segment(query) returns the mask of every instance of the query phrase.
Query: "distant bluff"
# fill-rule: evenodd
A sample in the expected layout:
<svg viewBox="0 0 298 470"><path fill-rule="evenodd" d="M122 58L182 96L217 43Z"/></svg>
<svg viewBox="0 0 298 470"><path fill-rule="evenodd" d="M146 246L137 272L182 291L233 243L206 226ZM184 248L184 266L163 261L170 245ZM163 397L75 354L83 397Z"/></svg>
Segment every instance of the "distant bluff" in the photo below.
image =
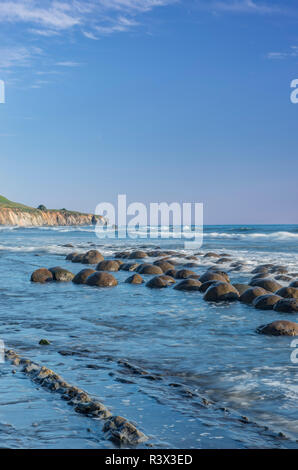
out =
<svg viewBox="0 0 298 470"><path fill-rule="evenodd" d="M0 225L5 226L20 226L24 227L37 226L58 226L95 225L98 221L102 221L104 224L104 218L100 216L96 216L92 214L87 214L64 209L58 210L47 209L44 207L40 209L33 208L19 203L15 203L0 195Z"/></svg>

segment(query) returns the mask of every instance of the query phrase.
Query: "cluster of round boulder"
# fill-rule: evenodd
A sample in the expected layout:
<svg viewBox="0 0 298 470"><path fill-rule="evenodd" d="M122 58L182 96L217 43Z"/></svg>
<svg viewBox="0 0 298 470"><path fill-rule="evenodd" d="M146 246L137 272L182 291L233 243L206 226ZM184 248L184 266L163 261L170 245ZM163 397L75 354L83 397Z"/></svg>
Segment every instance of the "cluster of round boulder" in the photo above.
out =
<svg viewBox="0 0 298 470"><path fill-rule="evenodd" d="M80 254L75 252L67 255L66 260L87 265L97 265L95 269L85 268L76 275L67 270L60 267L38 269L31 275L31 281L43 283L51 281L62 282L67 282L71 281L76 284L83 284L100 287L112 287L118 284L116 278L110 272L125 271L133 274L124 282L139 285L145 282L142 276L150 275L154 276L146 284L147 288L158 289L166 288L173 285L175 290L184 291L198 291L204 294L204 300L208 302L239 301L245 304L252 305L257 309L264 310L273 310L277 312L294 314L298 312L298 280L294 281L291 276L286 275L287 269L283 267L269 264L259 266L252 271L253 276L248 284L231 283L229 275L218 266L224 263L231 262L230 255L226 254L220 255L211 252L205 254L204 258L216 259L216 263L200 276L188 268L200 266L194 262L198 260L197 256L190 256L174 251L126 251L115 253L114 259L105 260L103 255L97 250L91 250L86 253ZM298 323L283 320L259 327L257 331L265 334L294 336L298 335ZM230 264L232 271L240 271L242 262L235 262ZM149 257L158 259L152 263L136 262L136 260L143 260ZM278 283L278 279L284 281L288 279L292 281L287 288ZM177 258L186 258L187 262L181 266Z"/></svg>

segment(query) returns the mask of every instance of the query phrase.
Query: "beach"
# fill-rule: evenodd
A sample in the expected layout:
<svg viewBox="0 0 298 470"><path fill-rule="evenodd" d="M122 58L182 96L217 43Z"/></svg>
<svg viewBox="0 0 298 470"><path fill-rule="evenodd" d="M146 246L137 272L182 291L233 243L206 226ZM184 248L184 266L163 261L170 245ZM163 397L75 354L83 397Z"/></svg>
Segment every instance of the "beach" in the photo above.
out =
<svg viewBox="0 0 298 470"><path fill-rule="evenodd" d="M140 274L145 283L135 285L124 282L137 271L116 270L108 272L117 280L117 286L106 288L70 282L30 282L31 273L41 268L62 267L75 275L84 269L97 267L66 259L71 253L82 254L96 249L106 261L151 265L166 258L176 271L191 270L195 281L210 269L224 271L232 284L249 284L259 266L271 266L265 276L283 287L298 279L298 226L237 226L205 226L203 246L197 251L184 250L183 240L173 239L161 228L164 238L148 239L98 240L92 226L68 227L0 228L0 289L1 337L6 347L31 360L50 369L103 404L115 416L123 416L147 437L135 446L158 448L297 448L298 431L297 394L297 365L291 361L293 337L259 334L256 328L278 320L297 322L297 314L259 309L234 299L217 302L207 301L199 290L184 291L175 288L183 279L175 279L174 283L163 289L148 288L147 284L156 274ZM99 418L80 414L56 393L42 386L7 360L1 365L0 446L12 448L104 448L131 447L126 443L114 442L104 430ZM138 259L129 258L135 250L144 252L147 257ZM51 344L38 344L44 338Z"/></svg>

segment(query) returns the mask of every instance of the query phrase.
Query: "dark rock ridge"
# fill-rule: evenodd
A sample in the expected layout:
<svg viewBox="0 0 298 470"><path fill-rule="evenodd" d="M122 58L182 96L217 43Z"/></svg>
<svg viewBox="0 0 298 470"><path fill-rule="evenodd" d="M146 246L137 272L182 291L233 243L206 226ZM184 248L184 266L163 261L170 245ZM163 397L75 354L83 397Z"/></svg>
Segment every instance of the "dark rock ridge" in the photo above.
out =
<svg viewBox="0 0 298 470"><path fill-rule="evenodd" d="M118 441L120 443L131 445L136 445L149 439L131 423L124 418L119 416L112 416L111 412L100 402L91 398L86 392L79 388L68 383L60 376L53 371L30 360L20 357L14 350L5 350L5 357L15 366L22 367L22 372L31 378L31 380L47 390L57 393L72 406L77 413L103 420L105 421L103 429L109 439Z"/></svg>

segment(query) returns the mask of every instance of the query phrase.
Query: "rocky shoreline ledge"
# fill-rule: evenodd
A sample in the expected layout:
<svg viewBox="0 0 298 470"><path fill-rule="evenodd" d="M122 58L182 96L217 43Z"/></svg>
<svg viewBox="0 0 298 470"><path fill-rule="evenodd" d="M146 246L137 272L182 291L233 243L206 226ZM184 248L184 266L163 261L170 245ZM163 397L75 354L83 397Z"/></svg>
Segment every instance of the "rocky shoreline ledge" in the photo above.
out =
<svg viewBox="0 0 298 470"><path fill-rule="evenodd" d="M5 358L14 366L19 368L27 377L47 391L56 394L73 408L75 412L92 419L99 424L103 423L101 430L104 434L106 439L111 441L117 445L131 448L140 446L155 447L151 440L151 436L147 436L133 424L121 416L113 415L104 404L94 399L85 391L65 381L62 377L52 370L20 355L12 349L6 349ZM119 360L118 364L124 375L135 377L138 376L153 382L157 381L162 382L164 386L177 390L180 396L193 401L194 406L201 410L206 409L211 409L236 427L243 426L249 426L248 432L258 434L282 445L282 442L293 441L289 436L260 422L255 421L231 408L224 406L218 402L206 398L197 390L192 390L177 382L168 381L166 376L149 372L125 360Z"/></svg>
<svg viewBox="0 0 298 470"><path fill-rule="evenodd" d="M59 375L53 371L26 358L22 357L13 350L5 350L5 358L10 361L15 367L22 367L22 372L26 374L33 381L49 391L59 394L61 398L67 401L69 405L73 406L76 412L90 417L97 418L104 421L103 431L109 439L125 445L135 446L148 440L148 437L140 431L131 423L121 416L113 416L109 410L100 402L91 398L86 392L68 383Z"/></svg>

